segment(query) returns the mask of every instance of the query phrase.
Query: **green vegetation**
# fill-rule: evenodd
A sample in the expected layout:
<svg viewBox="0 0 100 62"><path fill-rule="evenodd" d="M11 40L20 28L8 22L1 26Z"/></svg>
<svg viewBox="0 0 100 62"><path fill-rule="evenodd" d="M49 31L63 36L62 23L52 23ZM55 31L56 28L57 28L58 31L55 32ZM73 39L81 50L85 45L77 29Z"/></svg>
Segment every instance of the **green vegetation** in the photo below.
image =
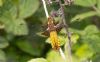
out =
<svg viewBox="0 0 100 62"><path fill-rule="evenodd" d="M64 62L58 52L54 51L51 47L50 43L49 38L42 35L41 33L43 32L42 25L46 23L47 21L43 7L40 0L0 0L0 62ZM66 5L64 8L65 13L66 21L69 26L69 30L72 34L71 38L72 42L72 52L73 62L85 62L88 60L94 62L100 62L100 23L100 0L74 0L74 3L71 5L70 6ZM68 41L68 36L65 36L65 30L62 29L58 34L61 46L62 46L62 50L63 48L64 50L65 42ZM55 11L58 7L59 6L55 4L54 2L52 6L48 8L49 12L49 14L51 10L55 8ZM54 20L58 21L61 19L58 17ZM64 51L66 54L67 56L67 53L68 52Z"/></svg>

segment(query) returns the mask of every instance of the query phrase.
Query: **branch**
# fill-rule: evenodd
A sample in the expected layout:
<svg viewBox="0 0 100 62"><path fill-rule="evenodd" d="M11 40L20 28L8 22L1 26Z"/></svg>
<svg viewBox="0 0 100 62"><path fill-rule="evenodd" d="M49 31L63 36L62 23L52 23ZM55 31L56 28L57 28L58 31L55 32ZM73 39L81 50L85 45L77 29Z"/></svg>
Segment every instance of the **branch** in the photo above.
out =
<svg viewBox="0 0 100 62"><path fill-rule="evenodd" d="M48 10L47 9L45 0L42 0L45 13L47 18L49 17Z"/></svg>
<svg viewBox="0 0 100 62"><path fill-rule="evenodd" d="M66 62L66 58L64 53L62 49L60 47L59 52L60 54L64 61L65 60Z"/></svg>
<svg viewBox="0 0 100 62"><path fill-rule="evenodd" d="M66 35L68 35L68 57L69 59L68 58L69 62L72 62L72 58L71 49L71 34L68 29L68 25L66 23L64 11L64 9L60 0L59 0L59 4L61 9L62 15L62 21L64 25L64 29L66 30ZM65 49L66 51L67 49L67 42L66 40Z"/></svg>

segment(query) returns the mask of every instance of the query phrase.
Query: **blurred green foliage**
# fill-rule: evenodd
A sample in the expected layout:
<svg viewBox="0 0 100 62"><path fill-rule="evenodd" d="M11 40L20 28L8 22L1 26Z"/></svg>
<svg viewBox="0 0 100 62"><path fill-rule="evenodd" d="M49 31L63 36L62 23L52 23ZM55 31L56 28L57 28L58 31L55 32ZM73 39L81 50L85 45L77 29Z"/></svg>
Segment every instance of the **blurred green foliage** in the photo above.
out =
<svg viewBox="0 0 100 62"><path fill-rule="evenodd" d="M48 37L45 37L40 33L43 32L41 25L42 26L47 20L44 11L43 7L40 0L0 0L0 62L64 62L58 52L52 50L49 39ZM94 62L100 62L100 29L100 0L74 0L74 4L73 4L70 6L66 6L64 7L65 13L66 21L69 25L69 31L72 32L71 41L72 39L72 53L73 61L76 62L81 62L85 61L90 60ZM58 34L61 46L64 47L66 41L68 41L67 35L66 37L65 34L65 30L62 29ZM52 7L48 8L49 12L51 9L52 8L58 8L58 7L55 2L53 7L53 4ZM66 51L65 52L66 54Z"/></svg>

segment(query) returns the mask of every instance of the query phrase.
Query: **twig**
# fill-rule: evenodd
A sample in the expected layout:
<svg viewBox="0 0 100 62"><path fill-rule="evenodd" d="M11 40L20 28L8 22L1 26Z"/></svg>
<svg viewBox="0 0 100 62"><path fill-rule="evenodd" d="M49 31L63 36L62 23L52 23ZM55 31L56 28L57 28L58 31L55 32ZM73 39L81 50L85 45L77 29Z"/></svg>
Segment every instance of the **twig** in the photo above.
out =
<svg viewBox="0 0 100 62"><path fill-rule="evenodd" d="M64 9L62 5L60 0L59 0L59 4L61 9L62 15L62 21L64 25L64 29L66 30L66 35L68 35L68 41L69 39L68 44L68 56L69 60L68 58L69 62L72 62L72 58L71 49L71 34L68 29L68 25L66 23L64 11ZM65 49L66 51L67 49L67 42L66 40Z"/></svg>
<svg viewBox="0 0 100 62"><path fill-rule="evenodd" d="M49 17L48 10L47 9L45 0L42 0L45 13L47 18Z"/></svg>
<svg viewBox="0 0 100 62"><path fill-rule="evenodd" d="M59 52L60 54L64 61L65 60L66 62L66 58L64 53L62 49L60 47Z"/></svg>

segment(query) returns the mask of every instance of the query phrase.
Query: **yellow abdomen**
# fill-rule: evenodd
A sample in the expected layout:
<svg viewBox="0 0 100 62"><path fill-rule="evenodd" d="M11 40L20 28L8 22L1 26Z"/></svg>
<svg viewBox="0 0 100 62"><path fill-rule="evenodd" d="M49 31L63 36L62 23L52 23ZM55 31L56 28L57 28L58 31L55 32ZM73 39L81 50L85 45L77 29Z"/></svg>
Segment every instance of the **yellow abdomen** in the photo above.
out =
<svg viewBox="0 0 100 62"><path fill-rule="evenodd" d="M50 34L50 38L51 44L53 49L58 50L59 50L60 46L59 42L60 44L58 37L57 36L57 32L55 31L51 31Z"/></svg>

